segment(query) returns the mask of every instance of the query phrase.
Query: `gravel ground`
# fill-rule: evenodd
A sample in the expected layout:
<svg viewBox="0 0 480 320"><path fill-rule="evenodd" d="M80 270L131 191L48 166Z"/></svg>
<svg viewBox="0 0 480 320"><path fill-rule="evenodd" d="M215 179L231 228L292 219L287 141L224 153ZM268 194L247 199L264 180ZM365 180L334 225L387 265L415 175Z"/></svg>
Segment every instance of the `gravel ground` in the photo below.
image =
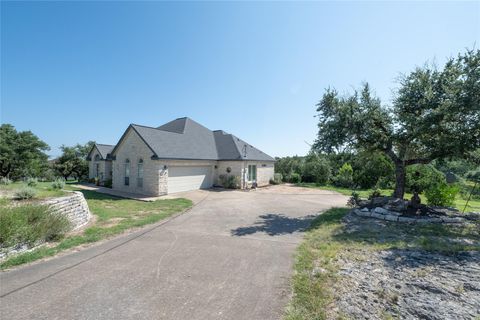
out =
<svg viewBox="0 0 480 320"><path fill-rule="evenodd" d="M350 319L480 319L480 251L459 252L454 254L445 254L416 249L394 249L379 251L355 248L341 253L338 261L340 278L335 287L335 302L332 314ZM359 221L350 220L348 224L359 226Z"/></svg>

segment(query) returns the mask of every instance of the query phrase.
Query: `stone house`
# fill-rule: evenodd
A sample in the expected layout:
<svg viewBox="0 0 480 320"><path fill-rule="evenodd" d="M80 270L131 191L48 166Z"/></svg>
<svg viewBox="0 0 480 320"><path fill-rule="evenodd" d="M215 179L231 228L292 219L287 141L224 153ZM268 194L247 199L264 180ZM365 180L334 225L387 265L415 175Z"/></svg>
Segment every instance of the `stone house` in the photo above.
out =
<svg viewBox="0 0 480 320"><path fill-rule="evenodd" d="M90 162L90 177L98 177L98 172L102 172L105 179L112 177L112 189L139 194L154 196L190 190L211 188L213 186L222 186L228 177L236 182L238 188L249 188L255 183L259 186L268 185L270 180L274 178L274 158L268 155L233 135L220 130L212 131L187 117L174 120L156 128L133 124L128 127L116 145L112 147L106 156L102 152L102 145L95 145L87 158ZM95 155L99 155L96 162Z"/></svg>
<svg viewBox="0 0 480 320"><path fill-rule="evenodd" d="M102 184L107 181L112 179L112 162L109 155L115 146L113 145L99 144L95 144L90 151L87 157L87 160L89 164L89 179L97 178L100 182Z"/></svg>

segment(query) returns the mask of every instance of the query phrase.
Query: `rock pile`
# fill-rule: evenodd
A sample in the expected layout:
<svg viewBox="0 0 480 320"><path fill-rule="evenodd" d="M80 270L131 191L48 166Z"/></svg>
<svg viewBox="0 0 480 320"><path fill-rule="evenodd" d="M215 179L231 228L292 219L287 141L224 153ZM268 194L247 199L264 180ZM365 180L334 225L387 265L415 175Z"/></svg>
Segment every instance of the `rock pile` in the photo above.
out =
<svg viewBox="0 0 480 320"><path fill-rule="evenodd" d="M480 215L472 213L462 216L459 213L456 209L450 208L431 208L424 206L420 209L412 210L409 201L404 200L391 197L378 197L367 201L362 201L359 203L360 207L353 210L356 215L362 217L376 218L377 219L397 222L418 223L463 223L471 219L479 219Z"/></svg>

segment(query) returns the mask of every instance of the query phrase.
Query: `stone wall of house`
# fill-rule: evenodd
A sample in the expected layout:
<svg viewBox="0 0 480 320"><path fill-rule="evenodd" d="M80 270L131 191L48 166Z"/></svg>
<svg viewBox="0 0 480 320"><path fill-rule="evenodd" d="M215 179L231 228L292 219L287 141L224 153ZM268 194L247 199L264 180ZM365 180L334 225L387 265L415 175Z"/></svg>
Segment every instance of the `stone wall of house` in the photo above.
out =
<svg viewBox="0 0 480 320"><path fill-rule="evenodd" d="M112 183L113 189L131 193L150 195L154 196L159 195L159 185L160 181L159 172L159 161L151 159L153 153L133 129L130 129L125 137L115 152L115 158L112 162L113 179ZM143 161L143 186L138 186L138 165L141 158ZM129 164L130 168L129 185L125 185L125 167L127 158L130 162Z"/></svg>
<svg viewBox="0 0 480 320"><path fill-rule="evenodd" d="M248 165L257 165L257 186L264 186L269 185L270 179L273 179L274 175L274 162L268 161L263 162L261 161L218 161L216 166L218 167L214 171L214 185L221 185L218 177L222 174L233 175L238 176L241 184L241 188L251 187L251 182L247 181L248 177ZM230 168L230 173L227 172L227 168Z"/></svg>
<svg viewBox="0 0 480 320"><path fill-rule="evenodd" d="M70 195L62 197L47 200L43 203L49 206L54 212L67 216L70 221L72 225L72 229L74 230L79 228L86 224L90 221L91 215L89 210L88 205L82 193L77 191L73 191Z"/></svg>
<svg viewBox="0 0 480 320"><path fill-rule="evenodd" d="M270 162L252 161L247 161L246 164L246 170L248 173L248 165L256 165L257 167L257 185L260 186L265 186L269 185L270 181L270 180L274 178L274 162L268 161Z"/></svg>
<svg viewBox="0 0 480 320"><path fill-rule="evenodd" d="M237 176L239 180L241 185L240 187L244 189L242 176L246 170L245 165L245 161L218 161L214 170L214 185L222 186L219 178L221 174L222 175L232 175ZM226 169L230 169L230 172Z"/></svg>
<svg viewBox="0 0 480 320"><path fill-rule="evenodd" d="M98 155L101 157L97 149L95 148L92 153L91 156L91 160L88 161L89 169L89 179L92 179L96 177L96 166L98 163L99 167L99 174L98 174L101 182L103 182L107 180L112 179L112 165L111 161L101 160L95 160L95 156Z"/></svg>

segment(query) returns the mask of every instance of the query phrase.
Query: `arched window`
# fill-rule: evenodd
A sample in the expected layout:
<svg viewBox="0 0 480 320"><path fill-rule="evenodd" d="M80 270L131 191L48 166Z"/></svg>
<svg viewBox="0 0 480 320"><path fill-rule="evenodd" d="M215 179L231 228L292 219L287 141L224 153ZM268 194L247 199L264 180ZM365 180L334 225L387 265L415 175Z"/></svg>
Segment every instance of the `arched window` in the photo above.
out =
<svg viewBox="0 0 480 320"><path fill-rule="evenodd" d="M125 162L125 174L124 183L127 187L129 184L130 168L130 163L129 159L126 159Z"/></svg>
<svg viewBox="0 0 480 320"><path fill-rule="evenodd" d="M144 174L143 163L143 159L139 159L138 163L137 172L137 186L140 188L144 187L143 186L143 178Z"/></svg>
<svg viewBox="0 0 480 320"><path fill-rule="evenodd" d="M99 161L100 159L100 158L99 154L96 154L94 158L95 161Z"/></svg>

